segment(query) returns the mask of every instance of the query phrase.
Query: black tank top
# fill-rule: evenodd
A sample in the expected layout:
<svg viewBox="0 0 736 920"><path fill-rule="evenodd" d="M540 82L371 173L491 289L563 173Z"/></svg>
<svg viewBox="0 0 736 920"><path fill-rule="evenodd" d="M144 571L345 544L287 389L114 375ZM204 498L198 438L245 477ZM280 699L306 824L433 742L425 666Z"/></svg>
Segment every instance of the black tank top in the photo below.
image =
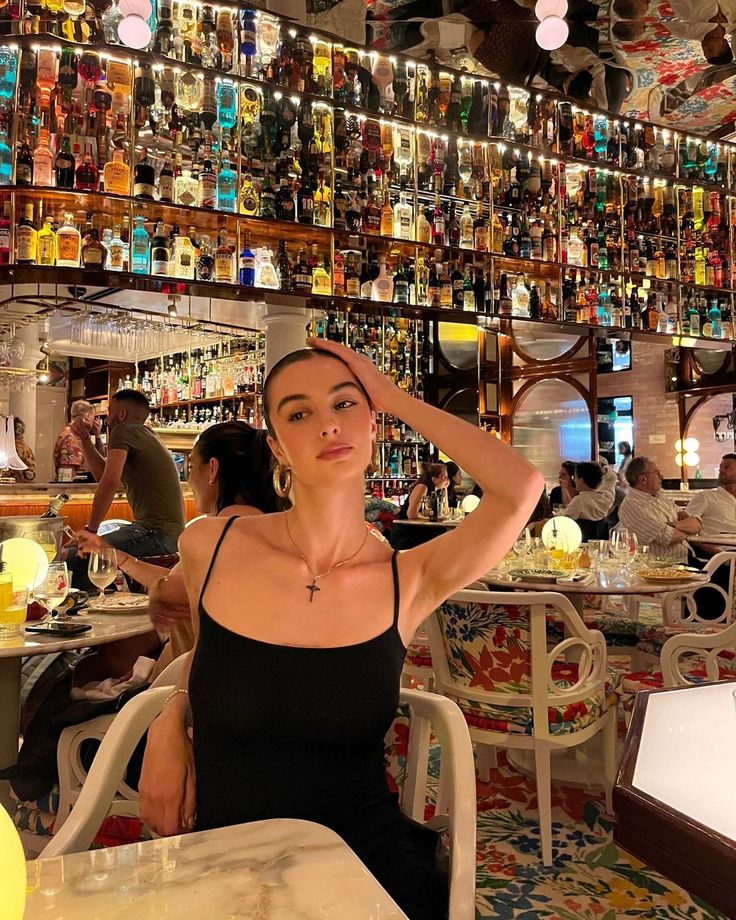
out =
<svg viewBox="0 0 736 920"><path fill-rule="evenodd" d="M217 543L199 598L200 632L189 679L196 775L197 831L270 818L298 818L324 824L340 835L412 920L446 920L449 896L446 875L436 867L437 833L409 820L400 810L397 797L387 786L384 758L384 737L396 716L405 650L398 628L400 598L396 551L391 558L395 602L392 624L377 637L352 645L328 648L282 646L244 636L221 625L205 609L204 596L222 542L236 517L227 522Z"/></svg>
<svg viewBox="0 0 736 920"><path fill-rule="evenodd" d="M189 685L194 727L194 748L197 782L197 828L201 829L274 817L304 818L333 826L341 823L347 812L375 806L390 800L384 769L384 737L396 715L405 649L398 630L399 592L395 552L391 559L394 583L394 611L392 624L377 637L353 645L330 648L290 647L260 641L229 630L208 614L203 600L220 546L235 518L227 521L215 549L199 598L200 635L193 661Z"/></svg>

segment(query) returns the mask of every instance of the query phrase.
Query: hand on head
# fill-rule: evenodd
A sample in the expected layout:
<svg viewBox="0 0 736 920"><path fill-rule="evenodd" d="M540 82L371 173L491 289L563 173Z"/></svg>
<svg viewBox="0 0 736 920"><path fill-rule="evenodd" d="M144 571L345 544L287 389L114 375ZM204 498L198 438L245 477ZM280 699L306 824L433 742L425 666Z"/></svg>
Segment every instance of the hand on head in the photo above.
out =
<svg viewBox="0 0 736 920"><path fill-rule="evenodd" d="M328 352L342 360L362 385L368 395L373 411L386 411L387 401L398 388L383 374L378 369L367 356L360 355L345 346L332 341L316 338L310 338L307 342L308 347L321 351Z"/></svg>

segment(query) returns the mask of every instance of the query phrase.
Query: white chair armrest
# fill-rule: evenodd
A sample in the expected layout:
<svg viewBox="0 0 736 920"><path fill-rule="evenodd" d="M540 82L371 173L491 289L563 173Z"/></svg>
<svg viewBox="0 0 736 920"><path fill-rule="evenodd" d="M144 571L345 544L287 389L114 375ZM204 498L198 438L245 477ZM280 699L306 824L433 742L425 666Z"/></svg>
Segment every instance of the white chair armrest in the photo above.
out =
<svg viewBox="0 0 736 920"><path fill-rule="evenodd" d="M718 670L717 657L720 650L736 647L736 621L717 633L703 634L684 633L670 637L663 645L660 655L660 661L665 687L683 686L689 683L681 672L679 666L679 658L687 651L705 651L706 673L710 681L718 680Z"/></svg>
<svg viewBox="0 0 736 920"><path fill-rule="evenodd" d="M429 720L441 744L443 779L447 784L450 807L450 830L452 842L450 920L475 920L476 813L476 791L475 768L472 746L467 724L458 706L449 699L430 692L400 689L401 704L408 705L412 714Z"/></svg>

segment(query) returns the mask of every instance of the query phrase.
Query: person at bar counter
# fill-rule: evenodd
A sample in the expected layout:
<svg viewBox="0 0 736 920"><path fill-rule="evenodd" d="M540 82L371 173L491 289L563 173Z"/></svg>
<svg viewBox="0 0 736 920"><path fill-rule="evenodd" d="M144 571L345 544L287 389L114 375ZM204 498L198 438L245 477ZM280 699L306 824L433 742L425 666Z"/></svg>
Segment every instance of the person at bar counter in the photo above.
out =
<svg viewBox="0 0 736 920"><path fill-rule="evenodd" d="M662 492L662 476L655 463L645 456L632 458L626 469L626 475L630 488L619 509L619 524L635 534L640 544L648 544L652 555L673 558L679 562L686 562L688 558L687 548L684 544L688 537L696 535L703 529L699 518L682 511L678 512L673 500Z"/></svg>
<svg viewBox="0 0 736 920"><path fill-rule="evenodd" d="M460 500L456 490L462 485L462 471L455 462L451 461L446 464L446 468L448 480L447 492L448 504L449 508L458 508Z"/></svg>
<svg viewBox="0 0 736 920"><path fill-rule="evenodd" d="M22 419L15 417L14 425L15 448L18 458L27 465L25 470L9 470L8 472L16 482L27 482L34 481L36 477L36 464L35 455L32 449L25 440L25 424Z"/></svg>
<svg viewBox="0 0 736 920"><path fill-rule="evenodd" d="M429 462L422 465L422 473L410 490L394 519L390 540L392 547L397 550L405 550L417 546L442 534L443 528L430 526L418 528L401 526L402 521L420 519L420 510L423 499L436 500L439 511L440 496L444 497L449 484L446 464Z"/></svg>
<svg viewBox="0 0 736 920"><path fill-rule="evenodd" d="M384 737L396 713L405 650L417 628L440 602L477 578L503 558L529 516L544 483L539 472L511 448L481 430L407 394L382 375L369 360L332 341L310 340L312 347L288 355L273 367L264 385L264 412L275 462L274 481L280 495L294 494L294 506L286 512L245 518L204 519L187 528L178 542L197 637L194 651L178 685L149 731L140 786L140 817L155 832L165 836L270 818L288 817L315 821L336 830L412 920L447 917L447 880L436 866L437 834L407 819L385 781ZM417 548L398 554L364 522L365 473L376 447L376 412L391 413L455 459L485 490L478 508L451 531Z"/></svg>
<svg viewBox="0 0 736 920"><path fill-rule="evenodd" d="M85 400L80 399L73 402L71 406L70 421L59 434L54 446L54 463L56 480L60 479L60 471L68 468L71 472L71 479L84 479L90 482L94 480L84 454L82 443L79 437L72 429L72 425L77 418L82 418L89 429L94 440L94 447L100 455L104 456L104 447L100 436L101 428L101 419L97 418L94 406Z"/></svg>
<svg viewBox="0 0 736 920"><path fill-rule="evenodd" d="M106 536L108 544L136 556L168 555L176 551L178 538L184 527L184 505L177 471L171 455L152 431L144 425L149 413L149 403L145 395L135 390L125 389L114 394L110 401L108 419L108 454L105 460L91 441L92 429L81 415L72 422L72 431L80 438L85 458L98 484L96 489L88 522L78 534L79 549L83 549L90 536L96 534L109 509L115 494L122 482L135 519ZM73 573L77 587L86 587L86 562L72 545L68 551L67 561Z"/></svg>
<svg viewBox="0 0 736 920"><path fill-rule="evenodd" d="M687 507L688 514L698 517L702 523L702 531L707 534L736 534L736 453L724 454L719 463L718 488L700 490L693 496ZM698 543L695 547L696 553L706 558L720 551L719 545Z"/></svg>

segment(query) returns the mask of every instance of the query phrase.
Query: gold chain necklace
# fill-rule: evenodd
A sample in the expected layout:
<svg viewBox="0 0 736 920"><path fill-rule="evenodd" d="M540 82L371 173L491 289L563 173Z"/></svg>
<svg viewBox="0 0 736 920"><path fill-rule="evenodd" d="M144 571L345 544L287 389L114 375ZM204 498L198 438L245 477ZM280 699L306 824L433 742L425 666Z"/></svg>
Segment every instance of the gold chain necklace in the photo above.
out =
<svg viewBox="0 0 736 920"><path fill-rule="evenodd" d="M291 533L289 525L288 516L285 519L287 534L292 544L305 564L312 578L312 584L305 586L310 593L310 603L312 602L315 593L321 590L316 584L317 581L325 577L338 568L344 566L355 558L361 551L366 543L369 530L369 525L365 523L365 535L360 545L356 551L348 557L336 563L323 573L315 573L306 557L302 552L294 540Z"/></svg>

